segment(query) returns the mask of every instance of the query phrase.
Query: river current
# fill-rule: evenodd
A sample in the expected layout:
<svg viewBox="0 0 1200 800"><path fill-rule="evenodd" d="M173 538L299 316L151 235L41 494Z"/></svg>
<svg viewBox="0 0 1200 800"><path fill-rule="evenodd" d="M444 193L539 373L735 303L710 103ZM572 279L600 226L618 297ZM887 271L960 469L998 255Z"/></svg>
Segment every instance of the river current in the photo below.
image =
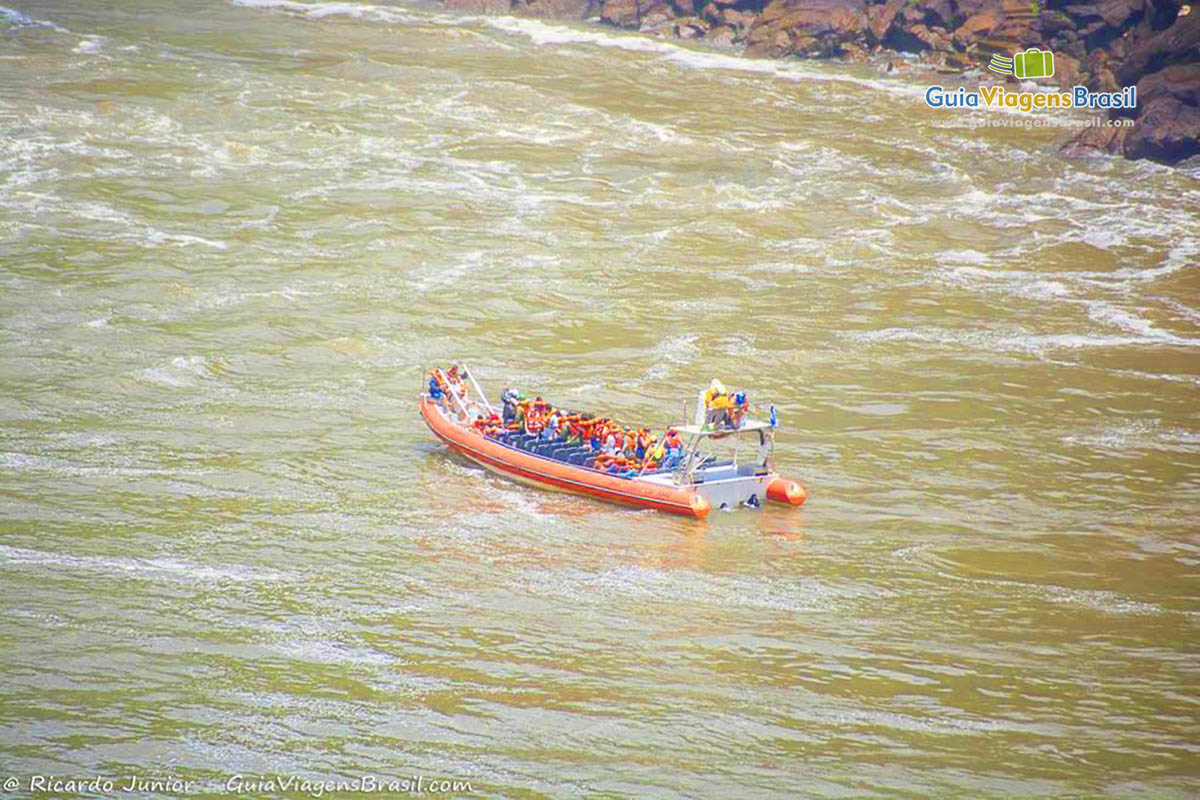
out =
<svg viewBox="0 0 1200 800"><path fill-rule="evenodd" d="M1061 129L941 128L922 98L929 76L884 77L875 66L752 60L590 25L454 15L428 6L245 0L8 3L0 12L0 771L17 776L178 775L225 794L229 776L422 776L470 780L476 797L549 797L1194 797L1200 790L1200 183L1195 172L1115 159L1064 160ZM509 385L662 429L713 376L779 408L778 469L809 487L807 506L714 514L705 524L538 491L490 476L439 448L415 412L425 367L462 358L492 393Z"/></svg>

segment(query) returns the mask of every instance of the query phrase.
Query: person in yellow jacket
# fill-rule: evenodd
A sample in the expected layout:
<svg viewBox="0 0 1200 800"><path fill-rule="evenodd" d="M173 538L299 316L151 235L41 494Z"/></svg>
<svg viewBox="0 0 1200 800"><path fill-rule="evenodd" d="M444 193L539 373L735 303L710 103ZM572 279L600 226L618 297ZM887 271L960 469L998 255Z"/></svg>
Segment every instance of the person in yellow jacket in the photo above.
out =
<svg viewBox="0 0 1200 800"><path fill-rule="evenodd" d="M729 393L721 392L716 394L708 405L708 410L706 418L706 424L719 428L728 422L729 409L733 406L733 398Z"/></svg>

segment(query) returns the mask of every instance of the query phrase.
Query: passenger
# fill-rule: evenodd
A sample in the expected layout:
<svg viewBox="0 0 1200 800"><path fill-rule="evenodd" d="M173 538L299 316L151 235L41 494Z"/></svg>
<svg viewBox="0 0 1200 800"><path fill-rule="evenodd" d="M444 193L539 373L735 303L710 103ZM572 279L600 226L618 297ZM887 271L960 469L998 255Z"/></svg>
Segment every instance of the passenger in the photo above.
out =
<svg viewBox="0 0 1200 800"><path fill-rule="evenodd" d="M664 454L660 461L663 469L677 469L682 455L683 446L676 429L670 428L667 433L662 446Z"/></svg>
<svg viewBox="0 0 1200 800"><path fill-rule="evenodd" d="M716 395L712 401L709 412L708 423L714 427L718 428L727 426L729 422L729 412L733 404L733 397L731 393L722 393Z"/></svg>
<svg viewBox="0 0 1200 800"><path fill-rule="evenodd" d="M729 425L732 429L740 429L742 425L748 410L748 401L746 393L740 390L733 395L733 401L731 406L727 412Z"/></svg>
<svg viewBox="0 0 1200 800"><path fill-rule="evenodd" d="M583 446L584 442L583 429L583 425L579 420L574 420L569 423L567 440L566 444L571 447L578 447Z"/></svg>
<svg viewBox="0 0 1200 800"><path fill-rule="evenodd" d="M517 402L515 407L514 422L518 425L519 429L524 430L529 408L529 405L522 392L518 392L517 397Z"/></svg>
<svg viewBox="0 0 1200 800"><path fill-rule="evenodd" d="M557 439L559 435L558 428L560 421L557 411L551 414L542 431L541 436L543 440L548 442Z"/></svg>
<svg viewBox="0 0 1200 800"><path fill-rule="evenodd" d="M429 396L440 406L444 406L443 399L444 393L440 385L435 371L429 370Z"/></svg>
<svg viewBox="0 0 1200 800"><path fill-rule="evenodd" d="M595 457L592 468L601 471L605 471L614 461L614 456L602 453Z"/></svg>
<svg viewBox="0 0 1200 800"><path fill-rule="evenodd" d="M447 378L450 383L457 391L461 392L463 385L463 378L461 374L459 365L452 365L447 373Z"/></svg>
<svg viewBox="0 0 1200 800"><path fill-rule="evenodd" d="M662 442L658 442L651 448L647 456L649 460L648 463L654 463L664 467L663 461L665 457L665 447Z"/></svg>
<svg viewBox="0 0 1200 800"><path fill-rule="evenodd" d="M527 408L525 415L525 429L528 434L539 434L545 426L545 420L542 416L538 407L536 401Z"/></svg>
<svg viewBox="0 0 1200 800"><path fill-rule="evenodd" d="M510 387L504 390L502 397L503 409L503 420L506 425L511 424L515 421L516 411L516 405L518 401L518 393Z"/></svg>
<svg viewBox="0 0 1200 800"><path fill-rule="evenodd" d="M726 390L719 380L713 379L709 387L704 394L704 402L706 408L711 408L715 398L726 393Z"/></svg>
<svg viewBox="0 0 1200 800"><path fill-rule="evenodd" d="M503 428L501 420L494 412L486 416L482 416L472 422L472 427L479 431L485 436L493 439Z"/></svg>

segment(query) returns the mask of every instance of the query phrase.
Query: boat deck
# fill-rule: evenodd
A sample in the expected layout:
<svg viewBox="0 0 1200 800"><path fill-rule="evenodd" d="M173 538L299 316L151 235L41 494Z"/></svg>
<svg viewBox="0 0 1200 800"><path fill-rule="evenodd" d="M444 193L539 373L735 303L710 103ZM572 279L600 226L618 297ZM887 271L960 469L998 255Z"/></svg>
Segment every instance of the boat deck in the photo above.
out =
<svg viewBox="0 0 1200 800"><path fill-rule="evenodd" d="M549 441L542 439L540 435L517 432L506 432L495 436L487 436L488 439L514 449L520 450L546 459L587 469L594 469L595 456L593 452L582 446L568 446L561 437ZM670 477L672 470L655 469L646 471L641 477L656 475ZM604 471L603 474L621 477L617 474Z"/></svg>
<svg viewBox="0 0 1200 800"><path fill-rule="evenodd" d="M560 438L548 441L535 434L516 432L506 432L487 438L505 446L553 461L592 470L616 477L626 477L619 474L594 469L595 455L583 446L569 446ZM768 470L753 464L737 464L731 460L708 463L695 472L695 483L706 483L767 475ZM663 485L674 485L673 469L655 469L646 471L635 477L626 478L632 480L644 480Z"/></svg>

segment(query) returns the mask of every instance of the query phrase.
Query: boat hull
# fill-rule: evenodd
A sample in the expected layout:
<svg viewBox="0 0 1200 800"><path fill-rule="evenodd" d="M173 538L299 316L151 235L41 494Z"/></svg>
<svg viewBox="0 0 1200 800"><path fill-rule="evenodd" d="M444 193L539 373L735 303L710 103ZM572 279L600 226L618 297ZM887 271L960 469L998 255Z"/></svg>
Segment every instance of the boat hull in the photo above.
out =
<svg viewBox="0 0 1200 800"><path fill-rule="evenodd" d="M636 507L653 509L701 519L711 511L711 505L703 496L689 487L655 485L644 481L618 477L540 457L491 440L477 432L450 419L433 400L425 395L420 404L421 416L434 435L453 450L497 474L541 487L578 494Z"/></svg>

